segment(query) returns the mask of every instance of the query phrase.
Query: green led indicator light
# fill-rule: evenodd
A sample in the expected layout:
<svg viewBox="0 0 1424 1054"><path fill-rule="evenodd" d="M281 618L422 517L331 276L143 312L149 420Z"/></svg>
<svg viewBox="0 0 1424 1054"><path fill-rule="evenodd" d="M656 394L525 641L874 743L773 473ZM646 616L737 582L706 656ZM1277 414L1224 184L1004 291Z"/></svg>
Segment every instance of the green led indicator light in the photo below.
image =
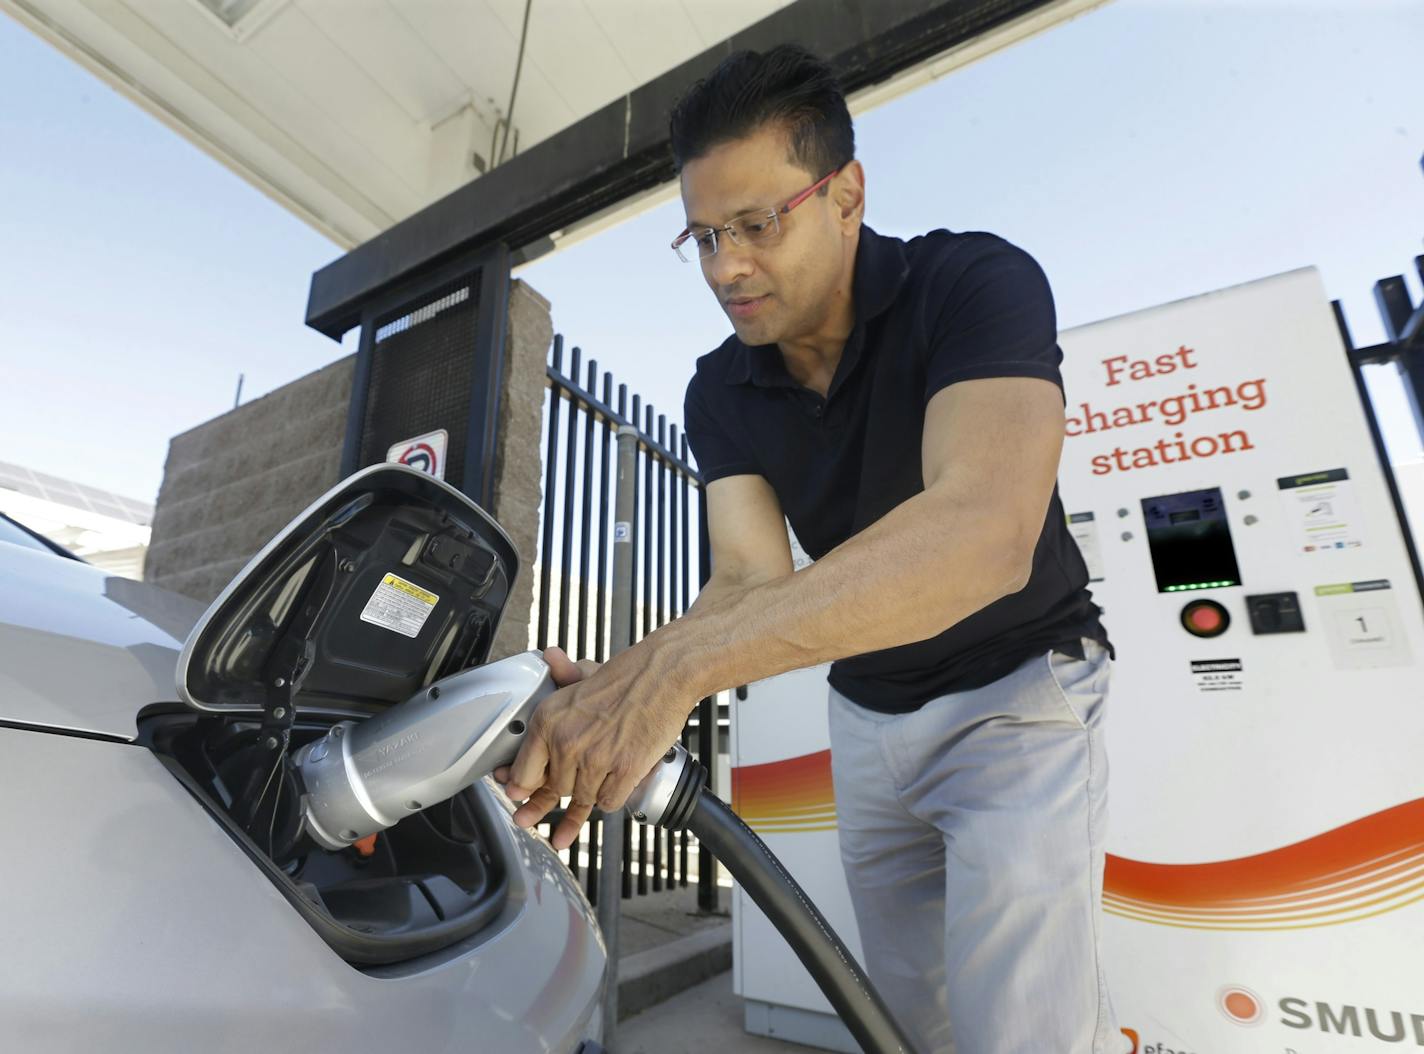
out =
<svg viewBox="0 0 1424 1054"><path fill-rule="evenodd" d="M1189 591L1213 588L1229 587L1238 584L1230 581L1220 580L1189 584L1176 585L1165 587L1165 591L1169 592L1184 591Z"/></svg>

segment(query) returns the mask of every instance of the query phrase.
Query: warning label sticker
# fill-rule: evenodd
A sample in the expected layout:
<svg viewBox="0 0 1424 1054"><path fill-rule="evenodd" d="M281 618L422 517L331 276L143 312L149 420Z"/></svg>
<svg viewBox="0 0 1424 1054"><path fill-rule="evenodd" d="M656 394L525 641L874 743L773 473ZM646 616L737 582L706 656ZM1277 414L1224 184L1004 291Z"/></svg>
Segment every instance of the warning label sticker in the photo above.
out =
<svg viewBox="0 0 1424 1054"><path fill-rule="evenodd" d="M392 573L387 573L377 587L360 615L361 620L412 638L416 637L439 600L438 596Z"/></svg>
<svg viewBox="0 0 1424 1054"><path fill-rule="evenodd" d="M1243 665L1240 659L1204 660L1191 661L1191 671L1198 689L1203 692L1239 691L1243 689L1242 678Z"/></svg>

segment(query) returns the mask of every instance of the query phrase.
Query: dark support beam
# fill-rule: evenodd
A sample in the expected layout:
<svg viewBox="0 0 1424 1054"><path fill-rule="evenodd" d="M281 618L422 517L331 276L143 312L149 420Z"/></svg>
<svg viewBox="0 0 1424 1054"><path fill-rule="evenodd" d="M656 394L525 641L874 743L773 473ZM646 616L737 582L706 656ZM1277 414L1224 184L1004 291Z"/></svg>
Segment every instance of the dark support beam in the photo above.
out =
<svg viewBox="0 0 1424 1054"><path fill-rule="evenodd" d="M1394 351L1393 357L1417 430L1424 440L1424 301L1416 309L1402 275L1377 281L1373 290L1387 338ZM1416 263L1424 277L1424 257L1416 257Z"/></svg>
<svg viewBox="0 0 1424 1054"><path fill-rule="evenodd" d="M1394 343L1410 344L1417 340L1424 325L1424 304L1416 311L1403 276L1397 275L1375 282L1374 293L1377 305L1388 340Z"/></svg>
<svg viewBox="0 0 1424 1054"><path fill-rule="evenodd" d="M317 271L311 281L306 324L335 339L360 322L360 305L404 276L503 241L514 252L640 192L669 181L675 174L668 145L667 118L673 104L690 83L709 72L725 55L746 48L762 50L792 40L827 58L836 68L848 94L871 86L1053 1L1049 0L797 0L789 5L474 180Z"/></svg>
<svg viewBox="0 0 1424 1054"><path fill-rule="evenodd" d="M1399 345L1385 345L1370 349L1355 349L1341 303L1337 300L1331 302L1338 329L1349 360L1358 395L1377 458L1379 468L1384 479L1393 505L1419 596L1424 601L1424 570L1403 500L1364 375L1363 366L1372 362L1388 361L1389 355L1375 359L1374 354L1392 347L1399 353ZM1418 403L1411 398L1415 405L1416 424L1419 412ZM1420 434L1424 437L1424 425Z"/></svg>

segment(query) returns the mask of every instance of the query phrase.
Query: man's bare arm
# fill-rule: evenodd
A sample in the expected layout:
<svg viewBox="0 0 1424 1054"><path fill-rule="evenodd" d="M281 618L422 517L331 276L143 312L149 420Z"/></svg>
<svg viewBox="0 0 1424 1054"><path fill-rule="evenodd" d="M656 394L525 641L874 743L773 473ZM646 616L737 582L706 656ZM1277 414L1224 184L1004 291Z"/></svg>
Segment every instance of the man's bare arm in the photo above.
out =
<svg viewBox="0 0 1424 1054"><path fill-rule="evenodd" d="M667 656L682 677L696 671L683 693L692 698L797 668L926 639L1025 585L1057 472L1063 432L1063 405L1057 387L1032 377L966 381L938 392L927 406L922 455L925 489L805 570L749 585L728 581L684 617L658 631L644 644Z"/></svg>
<svg viewBox="0 0 1424 1054"><path fill-rule="evenodd" d="M740 475L714 481L708 485L704 494L708 512L708 531L712 552L712 575L700 591L688 613L704 611L711 606L742 594L748 589L791 574L793 565L783 512L770 484L760 475Z"/></svg>
<svg viewBox="0 0 1424 1054"><path fill-rule="evenodd" d="M596 802L607 812L618 808L679 732L697 699L722 689L825 661L920 640L938 633L1025 584L1052 491L1062 442L1063 407L1058 388L1043 380L1014 378L960 382L936 394L927 408L923 447L924 490L802 572L792 573L779 506L761 477L739 476L709 486L709 512L720 574L688 614L664 626L590 675L555 692L540 704L507 780L513 798L529 797L513 816L517 824L534 824L565 796L572 796L554 843L568 846ZM743 551L736 540L749 534L762 540L751 552ZM751 499L746 521L727 520L744 501Z"/></svg>

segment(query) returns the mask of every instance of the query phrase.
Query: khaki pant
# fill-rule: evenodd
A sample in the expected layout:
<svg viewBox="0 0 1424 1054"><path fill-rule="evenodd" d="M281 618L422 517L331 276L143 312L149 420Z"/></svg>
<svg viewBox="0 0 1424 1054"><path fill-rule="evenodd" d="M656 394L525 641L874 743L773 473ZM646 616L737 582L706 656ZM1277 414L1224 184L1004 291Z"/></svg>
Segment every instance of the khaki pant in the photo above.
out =
<svg viewBox="0 0 1424 1054"><path fill-rule="evenodd" d="M883 714L860 707L830 690L832 764L841 851L870 977L893 1013L925 1053L988 1054L1050 1050L1056 1054L1116 1054L1132 1047L1116 1025L1099 954L1107 781L1103 723L1109 677L1107 652L1095 642L1085 642L1086 660L1046 653L984 688L938 697L910 714Z"/></svg>

